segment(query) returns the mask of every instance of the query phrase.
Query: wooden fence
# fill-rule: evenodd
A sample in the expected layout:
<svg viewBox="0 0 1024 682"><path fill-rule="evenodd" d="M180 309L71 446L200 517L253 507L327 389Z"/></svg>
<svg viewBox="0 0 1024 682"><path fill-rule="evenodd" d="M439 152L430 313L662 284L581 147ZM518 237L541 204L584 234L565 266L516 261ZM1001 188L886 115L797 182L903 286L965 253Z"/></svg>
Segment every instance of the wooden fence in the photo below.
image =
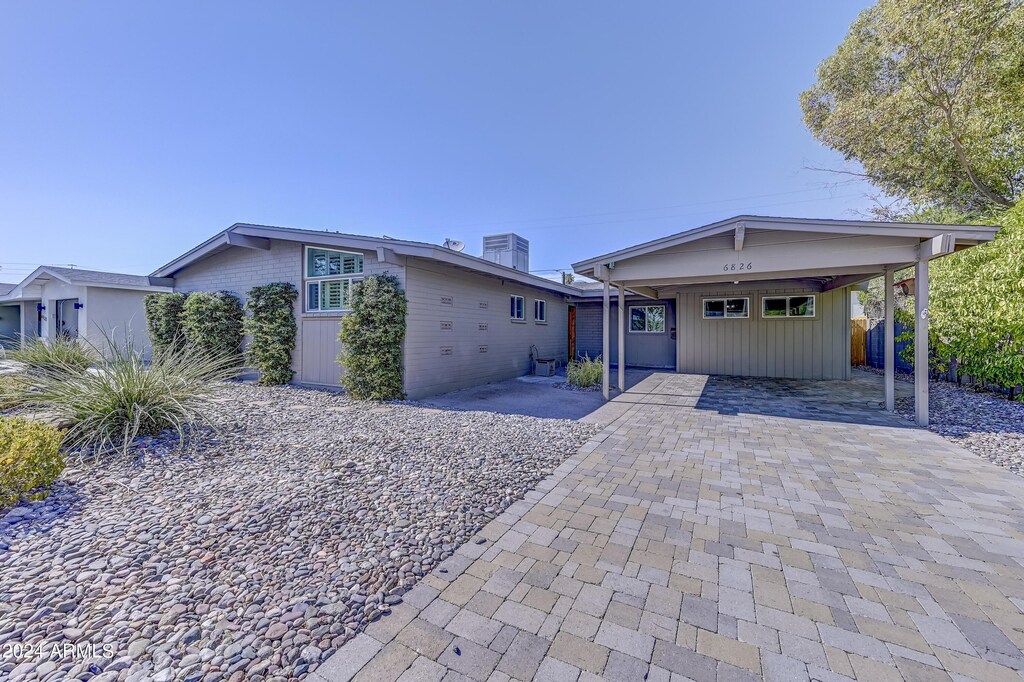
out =
<svg viewBox="0 0 1024 682"><path fill-rule="evenodd" d="M851 319L851 365L855 367L862 366L867 364L867 341L868 321L866 317L856 317Z"/></svg>

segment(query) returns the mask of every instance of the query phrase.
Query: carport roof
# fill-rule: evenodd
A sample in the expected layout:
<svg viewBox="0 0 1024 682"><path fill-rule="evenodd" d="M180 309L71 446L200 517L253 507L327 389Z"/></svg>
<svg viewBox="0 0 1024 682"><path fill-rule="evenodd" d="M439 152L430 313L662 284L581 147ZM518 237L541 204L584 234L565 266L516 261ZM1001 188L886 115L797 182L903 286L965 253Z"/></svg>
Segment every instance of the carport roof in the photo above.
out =
<svg viewBox="0 0 1024 682"><path fill-rule="evenodd" d="M742 248L742 232L746 230L767 230L856 236L909 237L924 240L948 234L953 236L957 245L970 246L993 239L999 228L995 227L972 225L951 225L923 223L867 221L740 215L728 219L677 233L572 264L573 270L580 275L594 277L603 265L646 255L706 238L737 231L738 246Z"/></svg>

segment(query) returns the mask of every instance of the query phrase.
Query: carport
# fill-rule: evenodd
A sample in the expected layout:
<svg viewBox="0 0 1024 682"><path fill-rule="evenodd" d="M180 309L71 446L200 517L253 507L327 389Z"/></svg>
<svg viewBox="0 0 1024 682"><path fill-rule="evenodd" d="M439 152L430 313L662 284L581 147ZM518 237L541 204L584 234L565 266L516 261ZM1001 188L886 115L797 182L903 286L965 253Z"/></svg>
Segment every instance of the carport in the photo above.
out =
<svg viewBox="0 0 1024 682"><path fill-rule="evenodd" d="M677 314L676 345L676 372L686 373L809 379L850 379L850 290L880 275L892 282L894 271L913 266L916 271L915 321L919 332L915 336L915 407L917 424L928 424L928 263L933 259L994 239L997 227L768 217L743 215L643 243L573 264L574 272L603 283L602 334L603 359L609 359L611 287L617 290L618 309L622 311L627 290L654 300L675 297ZM894 306L892 286L885 287L885 407L892 412L895 403ZM624 386L625 352L629 334L642 332L633 318L627 334L626 315L618 315L618 389ZM606 360L602 384L605 400L611 393L610 369Z"/></svg>

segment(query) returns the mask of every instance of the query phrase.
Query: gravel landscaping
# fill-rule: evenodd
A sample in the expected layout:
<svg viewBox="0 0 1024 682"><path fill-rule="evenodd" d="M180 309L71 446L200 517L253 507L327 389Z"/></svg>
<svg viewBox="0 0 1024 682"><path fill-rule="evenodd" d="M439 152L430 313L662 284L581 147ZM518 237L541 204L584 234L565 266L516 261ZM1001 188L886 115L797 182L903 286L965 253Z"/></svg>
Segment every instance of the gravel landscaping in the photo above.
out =
<svg viewBox="0 0 1024 682"><path fill-rule="evenodd" d="M929 399L930 423L928 429L981 457L1024 477L1024 404L976 387L934 380L930 385ZM913 397L903 397L896 400L896 412L912 422L915 418ZM897 380L912 383L913 375L901 372L896 375ZM864 368L873 373L882 374L882 369Z"/></svg>
<svg viewBox="0 0 1024 682"><path fill-rule="evenodd" d="M0 521L0 678L15 680L280 680L302 678L369 622L387 612L419 578L552 471L595 432L595 427L570 421L481 412L436 410L409 403L358 403L331 392L234 384L224 387L215 418L221 428L181 451L156 438L139 444L132 458L116 458L98 465L69 467L47 500L17 507ZM62 647L78 645L78 656Z"/></svg>

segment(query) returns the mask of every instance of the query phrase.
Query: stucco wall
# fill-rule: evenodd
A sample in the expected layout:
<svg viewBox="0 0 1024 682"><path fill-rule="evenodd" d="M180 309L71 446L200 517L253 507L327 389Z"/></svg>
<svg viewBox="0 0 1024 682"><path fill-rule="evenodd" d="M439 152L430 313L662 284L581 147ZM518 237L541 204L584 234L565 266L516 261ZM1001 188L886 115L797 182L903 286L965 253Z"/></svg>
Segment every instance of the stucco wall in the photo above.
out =
<svg viewBox="0 0 1024 682"><path fill-rule="evenodd" d="M7 348L15 348L20 342L20 337L22 332L21 317L21 304L11 304L9 305L0 305L0 346Z"/></svg>
<svg viewBox="0 0 1024 682"><path fill-rule="evenodd" d="M145 293L140 291L98 287L87 287L84 299L84 307L79 313L80 334L84 334L89 341L98 346L104 345L106 337L122 345L129 339L135 350L148 353L150 349L145 317L144 302Z"/></svg>
<svg viewBox="0 0 1024 682"><path fill-rule="evenodd" d="M407 336L404 351L406 393L413 399L476 385L512 378L530 373L530 345L537 345L541 356L557 358L563 364L567 358L567 305L563 296L549 291L434 264L428 261L409 259L406 272L409 304ZM510 297L515 294L524 296L526 322L513 322L510 318ZM547 301L547 324L538 324L534 319L534 298Z"/></svg>
<svg viewBox="0 0 1024 682"><path fill-rule="evenodd" d="M676 326L675 299L652 300L639 297L626 297L626 308L635 305L664 305L666 309L666 327L664 333L637 333L629 331L629 321L627 317L625 349L627 366L675 369L676 343L672 333ZM596 358L602 354L602 301L588 299L577 304L577 354ZM618 316L617 293L613 287L611 296L610 315L610 360L612 364L618 364Z"/></svg>
<svg viewBox="0 0 1024 682"><path fill-rule="evenodd" d="M850 300L848 288L819 293L793 288L751 289L733 285L680 293L678 307L678 350L680 371L692 373L808 379L850 379ZM816 318L763 318L761 314L762 296L781 294L797 295L808 293L816 295ZM746 296L750 298L750 317L746 319L703 319L702 299L715 296L729 297Z"/></svg>
<svg viewBox="0 0 1024 682"><path fill-rule="evenodd" d="M301 292L294 308L297 325L296 347L292 355L292 368L295 373L294 381L314 384L337 385L340 378L340 369L335 360L340 346L337 341L338 327L343 313L306 313L303 279L305 244L271 239L269 250L232 247L201 260L175 273L175 290L182 292L227 290L235 294L244 302L251 288L273 282L291 282ZM363 254L365 275L376 274L388 271L404 282L404 266L379 262L375 252L356 249L348 249Z"/></svg>

